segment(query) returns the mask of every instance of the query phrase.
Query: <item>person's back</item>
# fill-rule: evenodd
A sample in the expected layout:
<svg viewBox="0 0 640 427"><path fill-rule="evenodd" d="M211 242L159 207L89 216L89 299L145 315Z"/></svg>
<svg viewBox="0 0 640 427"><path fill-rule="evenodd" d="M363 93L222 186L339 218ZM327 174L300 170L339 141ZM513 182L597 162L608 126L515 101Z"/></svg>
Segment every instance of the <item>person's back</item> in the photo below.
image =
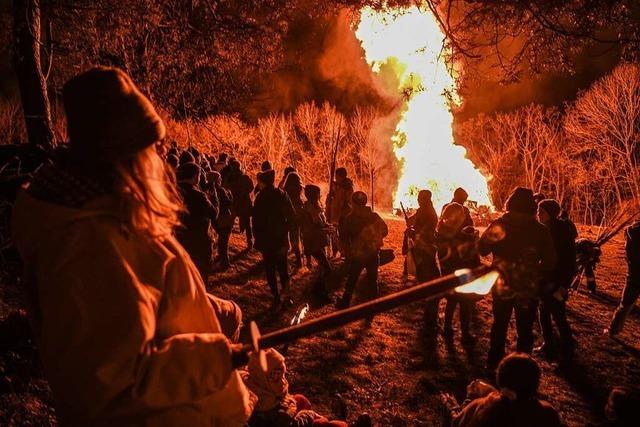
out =
<svg viewBox="0 0 640 427"><path fill-rule="evenodd" d="M577 235L575 225L568 219L557 218L551 221L549 225L549 230L553 241L557 259L556 267L554 270L554 278L560 285L569 287L576 272L576 246L575 242Z"/></svg>
<svg viewBox="0 0 640 427"><path fill-rule="evenodd" d="M366 206L362 206L354 204L352 211L346 217L340 229L348 245L348 256L351 258L364 259L375 254L382 245L382 240L388 233L388 229L386 224L378 214L372 211L370 207Z"/></svg>
<svg viewBox="0 0 640 427"><path fill-rule="evenodd" d="M288 247L288 235L289 229L293 220L293 208L287 194L282 190L273 186L268 186L260 190L254 202L253 215L253 227L256 243L256 248L261 251L269 251Z"/></svg>

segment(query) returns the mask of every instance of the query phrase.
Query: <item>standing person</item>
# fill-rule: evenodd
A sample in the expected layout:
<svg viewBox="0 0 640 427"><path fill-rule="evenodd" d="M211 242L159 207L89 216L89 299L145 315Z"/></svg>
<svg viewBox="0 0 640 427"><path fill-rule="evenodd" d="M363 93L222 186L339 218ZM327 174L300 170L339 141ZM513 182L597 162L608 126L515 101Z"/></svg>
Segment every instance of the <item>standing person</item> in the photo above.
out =
<svg viewBox="0 0 640 427"><path fill-rule="evenodd" d="M476 243L478 239L476 230L472 227L463 227L465 220L465 212L463 206L454 201L446 206L441 215L436 231L436 242L438 250L438 259L441 271L443 275L454 273L457 269L478 267L481 261L475 250ZM474 295L456 293L446 297L447 301L445 312L444 327L444 335L449 338L453 337L453 330L452 321L456 307L460 305L460 327L462 335L462 342L469 343L473 341L473 337L470 332L470 326L474 303Z"/></svg>
<svg viewBox="0 0 640 427"><path fill-rule="evenodd" d="M205 193L200 190L200 169L195 163L187 163L180 166L177 173L180 193L185 203L186 210L181 219L183 226L176 231L176 237L188 252L201 274L206 284L211 270L213 242L210 233L211 224L215 224L218 212Z"/></svg>
<svg viewBox="0 0 640 427"><path fill-rule="evenodd" d="M289 237L290 244L294 253L296 261L295 265L298 269L302 267L302 256L300 246L300 225L298 219L303 206L302 195L303 188L300 176L294 171L290 171L287 175L283 188L289 197L296 213L296 218L294 222L291 226Z"/></svg>
<svg viewBox="0 0 640 427"><path fill-rule="evenodd" d="M605 332L613 337L620 333L628 316L640 294L640 221L635 222L625 230L625 247L628 270L625 286L622 295L621 301L614 314L609 327Z"/></svg>
<svg viewBox="0 0 640 427"><path fill-rule="evenodd" d="M576 249L575 240L577 236L576 227L570 220L560 218L561 208L557 201L552 199L545 199L539 202L537 215L539 222L545 225L550 231L557 257L557 263L555 269L545 278L542 290L539 314L541 330L545 343L537 350L551 357L555 355L555 339L552 322L552 317L558 329L560 337L560 345L562 360L567 361L572 357L575 345L572 332L566 316L566 302L571 284L576 273Z"/></svg>
<svg viewBox="0 0 640 427"><path fill-rule="evenodd" d="M284 188L288 175L293 172L296 172L296 169L292 166L288 166L286 167L285 167L283 175L281 179L278 184L278 188L284 189Z"/></svg>
<svg viewBox="0 0 640 427"><path fill-rule="evenodd" d="M433 194L428 190L421 190L418 194L418 203L419 207L414 215L411 219L413 224L412 230L414 243L413 251L416 267L416 278L418 282L425 282L436 278L440 276L440 272L436 260L435 232L438 221L437 215L431 199ZM431 337L436 337L438 326L438 312L440 300L428 301L425 306L425 332Z"/></svg>
<svg viewBox="0 0 640 427"><path fill-rule="evenodd" d="M480 238L479 247L480 254L484 256L492 254L494 264L517 265L528 273L510 277L505 290L492 287L493 321L490 338L490 347L487 364L488 369L494 369L504 356L508 327L513 312L515 311L517 334L517 351L531 353L534 341L533 329L540 290L540 282L543 276L553 271L556 265L556 254L549 230L536 219L537 206L533 198L532 189L517 187L506 201L506 213L491 223Z"/></svg>
<svg viewBox="0 0 640 427"><path fill-rule="evenodd" d="M306 255L314 258L318 263L320 270L319 278L314 287L314 294L322 298L328 298L328 292L326 288L326 279L329 275L331 271L331 267L327 258L325 249L328 245L329 225L326 220L322 207L320 205L320 188L315 185L306 185L304 190L306 201L303 205L299 215L301 232L305 253Z"/></svg>
<svg viewBox="0 0 640 427"><path fill-rule="evenodd" d="M260 191L256 197L252 213L253 225L256 241L256 248L262 253L267 281L274 298L273 309L278 310L280 303L280 295L288 290L289 278L287 259L287 253L289 248L288 241L289 231L295 221L295 211L287 194L274 186L275 178L275 171L268 170L258 173L258 184ZM276 272L280 278L280 289L277 281Z"/></svg>
<svg viewBox="0 0 640 427"><path fill-rule="evenodd" d="M347 175L347 170L342 167L335 169L335 181L331 184L332 188L327 198L327 219L334 229L339 230L342 222L351 211L352 207L351 205L354 188L352 180ZM344 239L339 236L332 235L332 253L333 257L337 256L338 250L344 257Z"/></svg>
<svg viewBox="0 0 640 427"><path fill-rule="evenodd" d="M214 227L218 235L217 248L217 256L213 263L219 263L221 268L226 269L230 266L228 251L230 234L232 230L234 219L232 212L232 207L233 197L230 191L222 187L222 179L220 173L213 171L208 174L209 181L212 189L215 194L218 201L219 211Z"/></svg>
<svg viewBox="0 0 640 427"><path fill-rule="evenodd" d="M182 206L173 179L153 146L165 136L165 127L152 105L123 71L114 68L98 67L76 76L64 85L63 92L70 147L59 159L40 169L29 188L20 192L13 211L12 234L24 265L24 281L32 329L61 425L166 425L240 426L248 420L254 404L236 369L243 361L242 352L223 333L219 300L209 297L191 258L173 236Z"/></svg>
<svg viewBox="0 0 640 427"><path fill-rule="evenodd" d="M362 271L366 269L367 286L368 290L374 297L378 295L378 289L377 282L379 262L379 250L382 246L384 237L388 235L388 229L386 224L378 214L374 212L367 205L367 195L361 191L357 191L352 195L353 209L342 222L340 233L344 239L346 256L349 267L345 290L342 297L338 303L338 308L345 308L349 307L359 277Z"/></svg>
<svg viewBox="0 0 640 427"><path fill-rule="evenodd" d="M220 153L217 160L213 165L214 170L222 174L222 170L227 166L227 162L228 156L227 154L223 152L224 153Z"/></svg>
<svg viewBox="0 0 640 427"><path fill-rule="evenodd" d="M225 181L223 177L223 185L232 193L232 212L234 223L237 216L239 223L240 232L246 234L247 249L250 250L253 248L253 235L251 221L251 212L252 206L251 193L254 188L253 182L249 176L242 171L241 163L237 160L233 160L229 165L230 169Z"/></svg>
<svg viewBox="0 0 640 427"><path fill-rule="evenodd" d="M474 223L469 210L465 205L465 204L468 199L468 193L463 188L459 187L454 191L452 201L448 204L444 204L442 211L446 208L449 204L454 203L460 204L463 208L465 213L465 220L462 227L473 226Z"/></svg>

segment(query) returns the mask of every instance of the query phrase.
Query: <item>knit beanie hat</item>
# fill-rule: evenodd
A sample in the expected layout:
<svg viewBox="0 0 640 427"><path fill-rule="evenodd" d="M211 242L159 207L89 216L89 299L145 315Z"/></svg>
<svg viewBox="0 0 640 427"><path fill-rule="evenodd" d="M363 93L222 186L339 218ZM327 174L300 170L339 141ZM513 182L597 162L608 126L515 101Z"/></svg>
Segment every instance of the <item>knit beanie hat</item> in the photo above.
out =
<svg viewBox="0 0 640 427"><path fill-rule="evenodd" d="M72 150L97 160L113 161L128 157L164 138L165 134L165 126L149 100L141 93L127 74L120 69L105 67L97 67L74 77L65 84L63 90L64 106L67 118L67 128Z"/></svg>
<svg viewBox="0 0 640 427"><path fill-rule="evenodd" d="M533 197L533 192L531 189L522 187L516 187L506 201L506 210L525 214L535 214L537 207Z"/></svg>
<svg viewBox="0 0 640 427"><path fill-rule="evenodd" d="M561 209L560 205L556 200L552 199L545 199L538 203L538 208L543 210L547 212L551 218L556 218L560 215Z"/></svg>
<svg viewBox="0 0 640 427"><path fill-rule="evenodd" d="M355 191L352 196L352 200L355 205L361 206L365 206L367 202L367 194L361 191Z"/></svg>
<svg viewBox="0 0 640 427"><path fill-rule="evenodd" d="M259 181L265 184L269 185L273 185L275 181L275 172L273 169L269 169L258 173L257 177Z"/></svg>

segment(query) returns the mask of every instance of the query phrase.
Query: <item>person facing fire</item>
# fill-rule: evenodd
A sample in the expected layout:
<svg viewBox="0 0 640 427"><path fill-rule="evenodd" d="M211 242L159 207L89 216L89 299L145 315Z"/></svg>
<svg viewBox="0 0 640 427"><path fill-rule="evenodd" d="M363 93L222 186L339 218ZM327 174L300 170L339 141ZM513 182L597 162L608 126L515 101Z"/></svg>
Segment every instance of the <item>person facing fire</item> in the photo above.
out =
<svg viewBox="0 0 640 427"><path fill-rule="evenodd" d="M362 271L366 269L367 289L374 297L378 295L377 281L379 262L379 250L382 246L384 237L388 235L388 227L379 215L367 206L367 195L361 191L356 191L352 197L353 209L344 219L340 227L340 235L344 239L346 256L348 264L348 274L344 292L338 303L338 308L345 308L349 307L359 277Z"/></svg>
<svg viewBox="0 0 640 427"><path fill-rule="evenodd" d="M327 208L327 219L334 228L339 230L340 225L342 222L351 211L352 207L352 197L354 189L352 180L348 177L346 168L340 167L335 170L335 180L332 184L331 190L327 197L326 210ZM339 235L337 240L335 235L332 235L332 254L336 258L338 251L344 256L344 239Z"/></svg>
<svg viewBox="0 0 640 427"><path fill-rule="evenodd" d="M411 218L412 226L410 238L413 239L413 252L416 268L416 278L419 283L434 279L440 276L440 271L437 264L436 258L435 235L436 227L439 220L432 202L432 193L428 190L421 190L418 194L418 203L419 207L416 212ZM440 300L426 302L425 309L425 332L431 337L435 337L438 327L438 310Z"/></svg>
<svg viewBox="0 0 640 427"><path fill-rule="evenodd" d="M275 171L271 169L258 173L258 185L260 189L256 197L252 213L253 227L256 240L256 248L262 253L267 282L273 295L273 311L278 310L280 303L280 296L288 291L289 277L287 261L287 255L289 247L288 236L291 228L295 222L295 212L290 199L284 191L275 187ZM277 274L280 279L280 287L278 287Z"/></svg>
<svg viewBox="0 0 640 427"><path fill-rule="evenodd" d="M232 212L233 197L230 191L226 189L222 186L222 177L216 170L208 173L208 179L211 190L215 193L219 206L219 212L218 217L214 225L215 230L218 235L217 244L217 254L214 263L219 265L222 269L226 269L230 266L228 251L229 243L229 239L232 231L234 219Z"/></svg>
<svg viewBox="0 0 640 427"><path fill-rule="evenodd" d="M570 220L560 218L561 208L558 202L552 199L545 199L539 202L537 215L539 222L545 225L550 231L557 257L557 264L551 273L544 279L540 297L541 301L539 312L539 318L544 344L536 350L550 357L554 357L556 352L552 318L558 329L560 337L560 347L562 360L566 362L572 357L575 345L572 332L566 316L566 302L572 282L577 270L576 263L576 248L575 241L577 234L575 226Z"/></svg>
<svg viewBox="0 0 640 427"><path fill-rule="evenodd" d="M443 205L442 213L449 204L453 203L457 203L463 206L465 214L465 220L462 227L473 226L474 224L469 209L464 205L468 199L468 193L463 188L459 187L454 190L452 201L448 204Z"/></svg>
<svg viewBox="0 0 640 427"><path fill-rule="evenodd" d="M211 202L207 195L200 190L200 169L195 163L187 163L180 166L177 174L179 185L179 190L186 208L181 219L183 225L176 230L176 236L178 240L188 252L201 274L206 284L211 269L212 257L212 248L213 242L210 233L210 226L216 222L218 210Z"/></svg>
<svg viewBox="0 0 640 427"><path fill-rule="evenodd" d="M243 172L241 164L238 160L233 160L229 165L230 170L225 180L223 177L223 185L231 191L233 198L232 207L233 223L238 217L240 233L245 233L246 237L247 249L250 250L253 248L253 235L251 221L251 212L252 206L251 193L254 188L253 182L247 174Z"/></svg>
<svg viewBox="0 0 640 427"><path fill-rule="evenodd" d="M304 192L306 201L303 205L299 216L301 231L305 254L315 259L319 266L320 272L318 279L313 289L313 293L318 297L328 299L328 293L326 287L326 279L332 270L326 255L325 249L328 245L329 227L322 209L320 205L320 188L315 185L305 185Z"/></svg>
<svg viewBox="0 0 640 427"><path fill-rule="evenodd" d="M464 207L458 203L452 202L445 207L440 218L436 231L436 240L438 259L442 275L454 273L458 269L476 267L480 265L480 259L477 253L476 248L478 237L477 231L472 227L464 225L466 218ZM474 294L466 294L456 293L446 297L447 302L445 311L444 326L444 337L453 338L453 330L452 321L456 307L460 305L460 326L463 344L473 342L473 337L470 331L471 318L475 299Z"/></svg>
<svg viewBox="0 0 640 427"><path fill-rule="evenodd" d="M536 219L537 206L533 198L532 189L517 187L506 200L506 213L491 223L482 235L479 242L479 254L485 256L492 254L494 266L504 265L505 271L513 270L504 288L492 287L493 322L490 337L490 348L487 363L489 369L495 368L504 355L508 328L512 314L515 310L517 334L517 352L532 353L534 340L533 329L540 292L540 282L543 276L552 272L557 264L555 250L549 230Z"/></svg>
<svg viewBox="0 0 640 427"><path fill-rule="evenodd" d="M295 265L298 269L302 267L302 255L300 245L300 225L298 219L303 206L302 195L303 188L300 176L293 169L287 173L285 182L282 187L289 197L296 213L296 217L294 222L291 225L289 237L290 244L295 256Z"/></svg>
<svg viewBox="0 0 640 427"><path fill-rule="evenodd" d="M22 257L31 325L53 396L60 425L135 425L158 426L174 425L235 426L245 424L254 404L236 369L248 359L230 340L240 322L237 309L233 328L222 329L224 303L207 295L201 276L186 251L172 235L183 209L174 179L153 146L165 136L165 126L149 100L137 88L128 75L119 69L99 67L78 75L65 84L63 91L70 150L39 171L30 187L20 193L13 211L12 237Z"/></svg>

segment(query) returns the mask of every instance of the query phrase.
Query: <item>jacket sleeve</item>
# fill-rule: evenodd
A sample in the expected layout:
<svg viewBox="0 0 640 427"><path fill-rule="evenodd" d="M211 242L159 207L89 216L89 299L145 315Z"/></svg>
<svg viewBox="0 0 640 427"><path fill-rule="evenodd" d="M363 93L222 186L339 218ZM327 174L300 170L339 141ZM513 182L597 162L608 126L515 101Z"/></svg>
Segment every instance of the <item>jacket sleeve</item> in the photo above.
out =
<svg viewBox="0 0 640 427"><path fill-rule="evenodd" d="M124 237L109 238L102 233L77 233L69 244L76 247L56 257L56 267L47 271L51 278L38 277L47 287L40 286L43 317L42 343L44 364L52 381L52 386L65 402L77 406L77 410L90 416L99 414L117 400L126 407L145 408L161 408L194 402L225 387L232 373L230 344L222 333L189 333L161 337L157 335L157 314L163 304L163 294L167 292L162 281L166 275L189 282L185 268L171 268L171 263L159 269L152 268L153 260L145 259L139 245L135 249L119 243ZM192 291L179 297L196 299L204 297ZM46 295L51 289L69 291L63 295Z"/></svg>
<svg viewBox="0 0 640 427"><path fill-rule="evenodd" d="M494 221L494 222L490 224L480 237L478 244L478 250L481 256L486 256L493 252L494 246L498 239L500 233L504 233L502 227L498 221Z"/></svg>
<svg viewBox="0 0 640 427"><path fill-rule="evenodd" d="M541 268L543 272L552 272L556 267L558 259L553 239L549 230L546 226L541 226L539 233L539 250L541 254Z"/></svg>

